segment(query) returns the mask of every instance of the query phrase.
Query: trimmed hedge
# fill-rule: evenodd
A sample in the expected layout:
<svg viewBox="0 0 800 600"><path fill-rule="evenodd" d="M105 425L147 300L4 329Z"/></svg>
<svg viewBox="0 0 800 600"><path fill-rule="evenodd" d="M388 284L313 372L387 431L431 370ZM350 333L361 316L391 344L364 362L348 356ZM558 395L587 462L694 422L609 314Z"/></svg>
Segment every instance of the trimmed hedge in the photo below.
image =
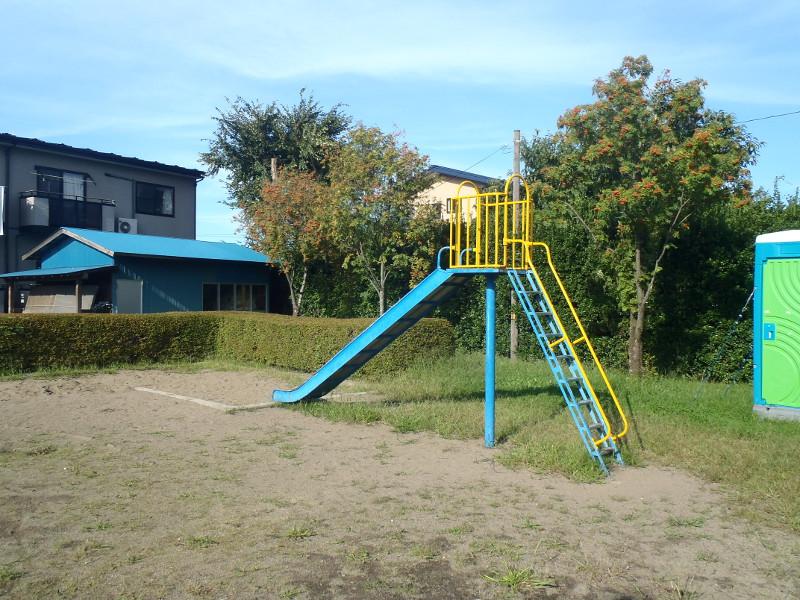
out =
<svg viewBox="0 0 800 600"><path fill-rule="evenodd" d="M187 312L138 315L87 314L83 315L5 315L0 318L0 373L25 372L49 368L99 367L113 365L178 361L195 361L210 358L219 358L306 371L317 370L346 343L371 323L371 319L334 319L293 317L271 314ZM379 374L400 370L413 360L453 355L455 345L453 327L444 319L424 319L362 368L362 374Z"/></svg>

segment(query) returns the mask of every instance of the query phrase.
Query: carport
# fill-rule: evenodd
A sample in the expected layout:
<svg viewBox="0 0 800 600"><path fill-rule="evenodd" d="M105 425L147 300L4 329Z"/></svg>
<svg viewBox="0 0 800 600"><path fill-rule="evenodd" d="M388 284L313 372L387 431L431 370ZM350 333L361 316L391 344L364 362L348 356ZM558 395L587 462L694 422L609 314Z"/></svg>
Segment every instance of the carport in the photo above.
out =
<svg viewBox="0 0 800 600"><path fill-rule="evenodd" d="M3 274L1 278L7 282L8 312L41 313L72 313L87 312L102 306L111 301L111 272L114 266L78 266L35 269Z"/></svg>

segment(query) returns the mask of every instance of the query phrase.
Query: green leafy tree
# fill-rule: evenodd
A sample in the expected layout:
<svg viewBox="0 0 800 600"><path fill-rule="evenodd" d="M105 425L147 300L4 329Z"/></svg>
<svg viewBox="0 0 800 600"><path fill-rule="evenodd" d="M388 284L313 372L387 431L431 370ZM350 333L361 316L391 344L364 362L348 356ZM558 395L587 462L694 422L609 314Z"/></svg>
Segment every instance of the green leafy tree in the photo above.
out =
<svg viewBox="0 0 800 600"><path fill-rule="evenodd" d="M433 211L415 211L415 198L432 183L428 170L428 159L400 140L398 134L386 134L376 128L369 128L359 124L351 130L343 144L329 155L327 163L329 180L333 194L330 210L330 231L338 247L344 256L344 267L353 269L361 274L377 295L379 315L386 309L386 290L390 279L412 266L415 246L421 243L414 232L428 232L431 228L414 220L435 218Z"/></svg>
<svg viewBox="0 0 800 600"><path fill-rule="evenodd" d="M326 110L312 96L306 97L301 89L299 102L293 106L283 106L274 102L267 105L238 98L224 110L218 109L216 130L209 142L209 150L199 156L211 175L224 173L229 196L229 205L242 209L260 201L263 182L271 176L271 159L276 158L280 167L313 173L317 178L325 178L325 156L350 125L350 117L344 113L340 103Z"/></svg>
<svg viewBox="0 0 800 600"><path fill-rule="evenodd" d="M288 283L293 316L299 316L301 309L311 264L325 255L326 233L324 226L329 191L328 186L318 180L313 173L280 169L276 180L263 183L261 190L261 201L249 204L242 212L241 216L250 246L276 260Z"/></svg>
<svg viewBox="0 0 800 600"><path fill-rule="evenodd" d="M597 262L598 275L628 319L628 362L631 373L640 373L643 365L643 341L647 312L665 256L688 226L690 217L722 204L746 202L750 197L749 165L754 161L759 144L728 114L706 108L703 93L705 83L701 79L684 82L672 78L668 71L651 83L653 68L647 57L625 57L622 66L594 84L595 102L568 110L559 120L556 134L536 137L526 144L525 155L536 168L528 174L536 181L535 191L545 204L585 230L588 241L587 250Z"/></svg>

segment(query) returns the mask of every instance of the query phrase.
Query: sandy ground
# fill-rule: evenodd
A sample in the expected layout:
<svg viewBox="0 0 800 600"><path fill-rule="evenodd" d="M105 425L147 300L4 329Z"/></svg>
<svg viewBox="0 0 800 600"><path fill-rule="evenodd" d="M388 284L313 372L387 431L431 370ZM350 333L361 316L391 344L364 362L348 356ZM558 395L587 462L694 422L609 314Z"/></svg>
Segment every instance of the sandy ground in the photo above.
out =
<svg viewBox="0 0 800 600"><path fill-rule="evenodd" d="M0 596L15 598L541 598L800 598L800 537L732 518L722 490L680 472L650 467L618 469L605 484L575 484L558 477L508 470L494 462L496 452L482 448L479 440L454 441L427 434L399 434L382 425L362 426L331 423L278 407L232 413L133 389L141 386L228 404L253 404L268 399L271 389L297 376L245 371L186 373L131 371L50 380L30 379L0 383ZM528 580L513 589L498 582L505 574Z"/></svg>

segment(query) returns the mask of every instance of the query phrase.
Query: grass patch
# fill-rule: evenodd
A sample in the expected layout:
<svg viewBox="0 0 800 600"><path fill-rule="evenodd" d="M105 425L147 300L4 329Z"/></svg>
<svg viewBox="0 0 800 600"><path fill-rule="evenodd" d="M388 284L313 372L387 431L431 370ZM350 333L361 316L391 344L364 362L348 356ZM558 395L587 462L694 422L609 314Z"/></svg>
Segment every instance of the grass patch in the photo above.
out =
<svg viewBox="0 0 800 600"><path fill-rule="evenodd" d="M194 536L187 538L186 542L186 546L192 549L205 549L218 544L219 542L212 537L207 535L201 536Z"/></svg>
<svg viewBox="0 0 800 600"><path fill-rule="evenodd" d="M632 377L620 371L610 371L610 377L627 412L630 402L633 426L624 453L628 465L654 463L682 468L707 480L725 485L733 494L730 502L741 515L762 522L776 522L800 532L800 462L794 459L800 442L800 423L762 420L752 414L752 386L705 383L686 379L655 376ZM386 399L382 402L346 403L314 402L289 408L334 421L366 424L380 421L400 432L431 431L447 438L479 440L483 434L483 356L479 354L458 354L453 357L411 366L405 371L373 381L375 390ZM585 452L547 366L541 362L512 361L498 357L496 435L499 442L497 460L512 468L526 467L542 473L559 473L580 482L600 481L604 477Z"/></svg>
<svg viewBox="0 0 800 600"><path fill-rule="evenodd" d="M503 571L483 575L483 578L488 581L515 591L525 589L538 589L555 586L555 582L551 579L536 576L532 570L528 569L519 569L510 567Z"/></svg>
<svg viewBox="0 0 800 600"><path fill-rule="evenodd" d="M416 545L411 548L411 555L422 560L428 561L436 559L439 555L437 551L433 547L425 545Z"/></svg>
<svg viewBox="0 0 800 600"><path fill-rule="evenodd" d="M450 534L456 536L460 536L468 534L474 532L474 527L469 523L464 523L464 524L450 528L446 532Z"/></svg>
<svg viewBox="0 0 800 600"><path fill-rule="evenodd" d="M53 445L44 445L43 446L39 446L29 449L24 453L28 456L44 456L55 452L58 449Z"/></svg>
<svg viewBox="0 0 800 600"><path fill-rule="evenodd" d="M300 540L306 539L316 535L316 531L312 528L307 526L293 526L286 534L287 539Z"/></svg>
<svg viewBox="0 0 800 600"><path fill-rule="evenodd" d="M705 518L701 517L687 517L687 518L671 516L668 520L668 525L674 527L682 527L701 528L705 523Z"/></svg>
<svg viewBox="0 0 800 600"><path fill-rule="evenodd" d="M13 581L22 577L24 573L14 568L10 565L0 565L0 583L7 583Z"/></svg>
<svg viewBox="0 0 800 600"><path fill-rule="evenodd" d="M367 549L361 548L359 549L355 549L347 553L346 558L350 561L357 564L363 565L370 561L372 557Z"/></svg>

